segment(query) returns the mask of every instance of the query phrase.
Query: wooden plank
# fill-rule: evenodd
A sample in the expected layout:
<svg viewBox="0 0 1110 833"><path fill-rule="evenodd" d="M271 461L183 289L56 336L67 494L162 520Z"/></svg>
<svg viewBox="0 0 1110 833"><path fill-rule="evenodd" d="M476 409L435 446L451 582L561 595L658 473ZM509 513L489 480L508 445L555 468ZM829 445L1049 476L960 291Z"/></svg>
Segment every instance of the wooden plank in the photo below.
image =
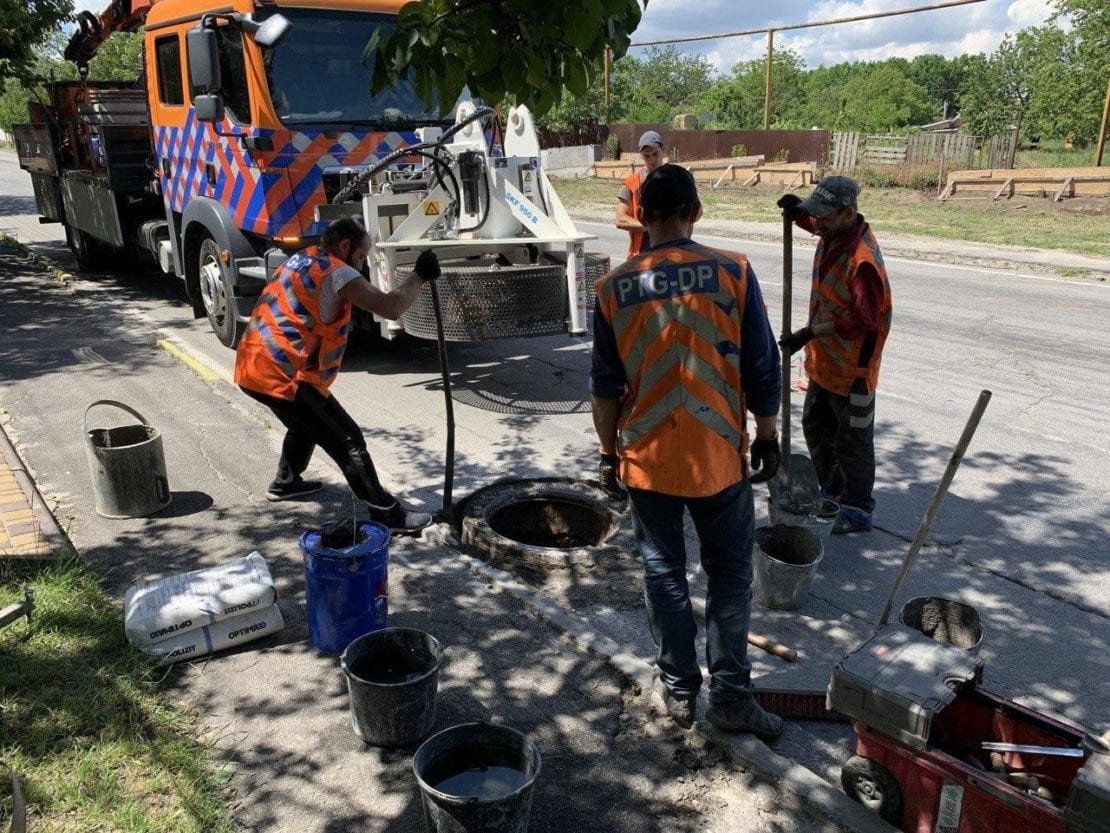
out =
<svg viewBox="0 0 1110 833"><path fill-rule="evenodd" d="M756 169L752 175L743 185L748 186L753 185L760 182L761 176L760 170Z"/></svg>
<svg viewBox="0 0 1110 833"><path fill-rule="evenodd" d="M1074 178L1067 178L1059 190L1057 190L1053 197L1053 202L1060 202L1065 192L1070 189L1072 197L1074 194Z"/></svg>
<svg viewBox="0 0 1110 833"><path fill-rule="evenodd" d="M1008 189L1010 192L1009 196L1013 197L1013 178L1008 178L994 195L993 200L997 200L1001 197L1002 193Z"/></svg>

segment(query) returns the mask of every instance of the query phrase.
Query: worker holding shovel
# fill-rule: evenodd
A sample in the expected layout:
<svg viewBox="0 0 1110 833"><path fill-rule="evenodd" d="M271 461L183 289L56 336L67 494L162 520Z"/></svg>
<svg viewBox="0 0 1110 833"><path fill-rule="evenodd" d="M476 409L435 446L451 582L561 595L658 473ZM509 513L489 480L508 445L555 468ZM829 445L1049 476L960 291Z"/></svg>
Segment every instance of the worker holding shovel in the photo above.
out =
<svg viewBox="0 0 1110 833"><path fill-rule="evenodd" d="M824 495L842 504L832 532L837 535L871 530L874 507L873 489L875 476L874 437L875 398L883 349L893 318L891 292L879 244L857 206L859 184L846 176L831 176L821 180L806 200L789 193L778 200L778 206L794 218L797 225L821 238L814 255L808 325L780 339L780 346L791 354L805 348L805 368L809 381L803 411L803 433Z"/></svg>
<svg viewBox="0 0 1110 833"><path fill-rule="evenodd" d="M591 380L593 415L601 452L599 472L604 487L617 490L619 433L619 478L627 486L634 530L645 571L645 602L657 650L657 691L669 714L683 728L693 725L702 676L695 649L696 625L687 582L683 516L689 510L699 538L702 566L708 577L706 606L707 662L711 678L707 719L719 729L774 737L781 731L782 719L763 711L753 697L747 649L751 596L754 513L751 483L768 481L778 469L780 455L776 427L781 375L778 351L758 283L744 255L709 249L689 239L702 210L692 174L677 165L663 165L645 177L637 216L650 235L652 246L598 281ZM746 411L755 416L755 436L749 450Z"/></svg>

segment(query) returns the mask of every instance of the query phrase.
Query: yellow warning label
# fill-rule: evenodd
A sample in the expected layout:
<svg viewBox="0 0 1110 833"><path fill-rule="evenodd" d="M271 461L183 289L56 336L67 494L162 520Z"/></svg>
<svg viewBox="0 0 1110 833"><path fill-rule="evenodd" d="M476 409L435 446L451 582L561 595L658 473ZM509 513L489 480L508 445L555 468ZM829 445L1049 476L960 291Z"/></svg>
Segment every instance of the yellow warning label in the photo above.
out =
<svg viewBox="0 0 1110 833"><path fill-rule="evenodd" d="M438 201L429 201L425 207L425 216L435 216L440 214L440 205Z"/></svg>

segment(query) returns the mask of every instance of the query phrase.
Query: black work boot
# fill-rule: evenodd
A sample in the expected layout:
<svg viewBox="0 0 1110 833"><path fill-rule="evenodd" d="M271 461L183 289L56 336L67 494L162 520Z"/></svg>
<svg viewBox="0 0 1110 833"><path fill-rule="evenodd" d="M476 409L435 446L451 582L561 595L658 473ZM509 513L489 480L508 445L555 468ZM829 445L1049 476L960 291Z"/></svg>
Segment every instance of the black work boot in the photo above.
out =
<svg viewBox="0 0 1110 833"><path fill-rule="evenodd" d="M318 492L324 487L321 481L305 480L299 477L288 483L272 482L266 493L266 500L273 502L282 501Z"/></svg>
<svg viewBox="0 0 1110 833"><path fill-rule="evenodd" d="M689 729L693 726L697 718L696 709L697 695L681 696L673 694L657 676L653 683L653 694L661 703L667 715L682 729Z"/></svg>
<svg viewBox="0 0 1110 833"><path fill-rule="evenodd" d="M409 509L403 506L400 502L395 500L392 505L383 508L368 503L370 519L386 526L393 534L410 534L418 532L431 524L433 518L430 514Z"/></svg>
<svg viewBox="0 0 1110 833"><path fill-rule="evenodd" d="M714 726L723 731L753 734L762 739L768 740L776 738L781 733L783 726L782 718L764 710L752 696L740 702L720 705L711 705L707 711L706 718Z"/></svg>

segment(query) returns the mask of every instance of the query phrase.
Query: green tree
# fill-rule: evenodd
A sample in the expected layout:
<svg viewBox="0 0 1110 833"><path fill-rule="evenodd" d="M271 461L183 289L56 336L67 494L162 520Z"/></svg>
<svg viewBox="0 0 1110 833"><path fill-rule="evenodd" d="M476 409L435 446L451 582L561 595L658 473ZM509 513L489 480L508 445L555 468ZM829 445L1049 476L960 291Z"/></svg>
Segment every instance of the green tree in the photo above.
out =
<svg viewBox="0 0 1110 833"><path fill-rule="evenodd" d="M764 60L758 59L737 63L730 76L719 81L699 96L697 104L699 110L715 113L718 127L745 130L759 129L763 126L766 90L766 65ZM787 49L774 53L772 69L771 117L772 127L782 129L801 128L811 126L805 123L804 64L796 54Z"/></svg>
<svg viewBox="0 0 1110 833"><path fill-rule="evenodd" d="M525 103L539 116L551 109L564 89L574 96L584 95L598 74L606 47L618 58L624 55L642 15L641 0L581 0L571 3L542 0L421 0L407 3L399 13L396 29L380 39L377 34L368 45L368 53L377 46L372 87L378 91L414 70L418 92L429 102L436 91L442 101L455 101L464 85L487 101L511 100Z"/></svg>
<svg viewBox="0 0 1110 833"><path fill-rule="evenodd" d="M1032 28L1006 38L991 56L982 74L972 80L964 100L963 122L971 132L981 136L1001 135L1013 131L1020 138L1024 121L1034 94L1034 82L1039 65L1045 54L1041 29ZM1012 167L1017 144L1015 140L1007 167Z"/></svg>
<svg viewBox="0 0 1110 833"><path fill-rule="evenodd" d="M874 65L869 72L851 79L843 88L843 107L834 125L835 129L856 129L874 132L920 124L932 116L933 108L926 90L920 85L911 80L902 68L889 62Z"/></svg>
<svg viewBox="0 0 1110 833"><path fill-rule="evenodd" d="M70 18L73 8L72 0L0 0L0 55L0 83L12 78L26 78L35 66L40 49L58 29L59 25Z"/></svg>
<svg viewBox="0 0 1110 833"><path fill-rule="evenodd" d="M100 48L89 64L89 77L98 80L115 80L134 81L143 69L143 37L141 33L118 32L111 35Z"/></svg>
<svg viewBox="0 0 1110 833"><path fill-rule="evenodd" d="M678 112L694 107L700 96L712 86L712 66L703 56L684 55L671 46L664 49L652 48L643 59L628 55L616 64L614 76L614 99L619 117L632 122L665 122Z"/></svg>

